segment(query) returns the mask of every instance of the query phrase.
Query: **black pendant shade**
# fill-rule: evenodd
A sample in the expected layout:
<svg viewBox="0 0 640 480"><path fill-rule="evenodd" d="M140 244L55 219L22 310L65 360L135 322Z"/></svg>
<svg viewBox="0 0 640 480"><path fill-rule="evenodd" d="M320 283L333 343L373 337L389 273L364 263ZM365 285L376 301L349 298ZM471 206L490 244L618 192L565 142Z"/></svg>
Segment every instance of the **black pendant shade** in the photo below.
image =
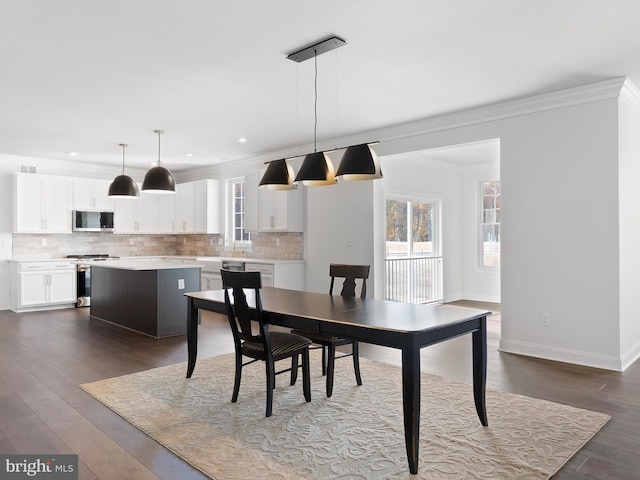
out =
<svg viewBox="0 0 640 480"><path fill-rule="evenodd" d="M325 152L316 152L306 155L294 181L301 182L306 186L317 186L332 185L337 183L335 176L335 172L333 164L331 160Z"/></svg>
<svg viewBox="0 0 640 480"><path fill-rule="evenodd" d="M298 187L293 182L294 180L293 169L285 159L281 159L270 162L259 184L259 187L265 187L272 190L288 190L295 189Z"/></svg>
<svg viewBox="0 0 640 480"><path fill-rule="evenodd" d="M340 163L336 176L346 181L363 180L369 180L382 178L382 174L379 162L376 154L368 144L361 144L348 147L345 152Z"/></svg>
<svg viewBox="0 0 640 480"><path fill-rule="evenodd" d="M175 193L176 189L175 179L172 173L167 169L162 166L160 156L160 136L165 132L161 130L157 130L153 131L158 135L158 161L156 166L151 168L146 174L141 188L143 192L161 194L168 194Z"/></svg>
<svg viewBox="0 0 640 480"><path fill-rule="evenodd" d="M157 193L161 194L168 193L175 193L176 188L174 177L170 171L160 165L151 168L145 175L142 186L142 191L149 193Z"/></svg>
<svg viewBox="0 0 640 480"><path fill-rule="evenodd" d="M125 152L126 144L119 144L122 149L123 156L122 169L122 174L116 177L110 185L108 191L108 197L126 199L134 199L139 197L140 193L137 185L133 179L125 174Z"/></svg>
<svg viewBox="0 0 640 480"><path fill-rule="evenodd" d="M131 177L123 174L116 177L110 185L108 192L108 197L119 198L127 198L134 199L139 197L140 193L137 185Z"/></svg>

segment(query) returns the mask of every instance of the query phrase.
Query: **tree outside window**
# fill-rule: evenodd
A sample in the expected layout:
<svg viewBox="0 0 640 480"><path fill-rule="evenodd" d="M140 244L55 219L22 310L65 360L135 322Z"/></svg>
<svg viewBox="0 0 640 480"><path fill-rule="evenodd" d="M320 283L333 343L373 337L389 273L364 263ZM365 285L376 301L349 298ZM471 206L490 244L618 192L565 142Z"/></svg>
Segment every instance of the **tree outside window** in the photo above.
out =
<svg viewBox="0 0 640 480"><path fill-rule="evenodd" d="M500 231L501 209L501 203L500 180L480 181L481 193L480 253L480 267L496 268L500 268Z"/></svg>
<svg viewBox="0 0 640 480"><path fill-rule="evenodd" d="M435 248L434 239L435 204L412 201L388 199L386 207L386 244L387 258L401 257L428 256L434 255Z"/></svg>

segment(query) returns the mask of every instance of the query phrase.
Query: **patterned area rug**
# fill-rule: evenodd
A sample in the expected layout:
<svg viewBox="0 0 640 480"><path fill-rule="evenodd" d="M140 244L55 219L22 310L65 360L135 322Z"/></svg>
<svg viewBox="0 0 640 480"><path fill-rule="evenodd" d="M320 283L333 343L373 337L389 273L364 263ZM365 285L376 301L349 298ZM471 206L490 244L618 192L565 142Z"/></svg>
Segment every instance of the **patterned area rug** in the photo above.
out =
<svg viewBox="0 0 640 480"><path fill-rule="evenodd" d="M185 379L186 364L175 365L82 385L84 390L192 465L216 480L244 479L294 480L309 479L421 479L438 480L485 479L489 480L548 479L592 437L610 418L606 415L522 396L494 391L487 391L489 427L482 427L475 411L471 386L422 373L422 406L419 474L409 474L404 445L401 392L401 373L398 367L362 359L361 366L364 385L356 387L350 360L338 362L333 396L327 400L324 393L324 380L319 371L320 359L318 350L312 352L312 403L304 402L301 379L291 388L286 374L278 376L272 417L265 419L265 373L262 361L245 367L238 402L230 403L233 383L233 354L198 360L192 379Z"/></svg>

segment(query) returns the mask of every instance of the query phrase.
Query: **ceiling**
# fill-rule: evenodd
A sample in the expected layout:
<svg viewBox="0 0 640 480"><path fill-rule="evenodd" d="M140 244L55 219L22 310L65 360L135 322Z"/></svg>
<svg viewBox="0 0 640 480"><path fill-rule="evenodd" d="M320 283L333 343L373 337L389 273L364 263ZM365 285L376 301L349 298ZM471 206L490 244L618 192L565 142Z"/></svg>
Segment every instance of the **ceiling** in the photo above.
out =
<svg viewBox="0 0 640 480"><path fill-rule="evenodd" d="M367 132L446 113L623 76L640 86L640 2L636 0L436 0L321 0L246 0L242 1L194 0L183 2L172 0L0 0L0 154L120 166L123 158L119 143L127 143L127 165L145 168L158 157L158 138L152 131L162 128L161 155L163 165L175 171L225 162L279 155L283 152L308 153L314 141L314 59L299 64L286 59L287 54L335 34L345 40L346 46L317 57L317 140L319 148L339 147L331 139L350 136L368 142Z"/></svg>

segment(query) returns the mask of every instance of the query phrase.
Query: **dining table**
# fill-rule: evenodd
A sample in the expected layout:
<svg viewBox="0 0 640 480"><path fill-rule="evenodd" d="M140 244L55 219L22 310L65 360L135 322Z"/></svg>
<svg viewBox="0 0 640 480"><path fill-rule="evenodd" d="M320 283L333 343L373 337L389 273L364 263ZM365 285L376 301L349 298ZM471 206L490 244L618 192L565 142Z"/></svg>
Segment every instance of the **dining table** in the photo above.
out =
<svg viewBox="0 0 640 480"><path fill-rule="evenodd" d="M473 393L476 412L482 425L488 426L485 400L487 365L486 319L491 312L484 310L444 304L416 304L368 298L353 298L263 286L260 292L264 318L269 324L350 338L357 341L401 350L402 362L401 371L403 411L405 442L409 471L413 474L418 473L419 443L421 403L421 362L420 353L422 348L471 333ZM186 377L191 378L196 365L200 310L226 314L224 299L224 289L186 293L188 306L187 319L188 362ZM247 291L247 296L250 306L255 304L253 292Z"/></svg>

